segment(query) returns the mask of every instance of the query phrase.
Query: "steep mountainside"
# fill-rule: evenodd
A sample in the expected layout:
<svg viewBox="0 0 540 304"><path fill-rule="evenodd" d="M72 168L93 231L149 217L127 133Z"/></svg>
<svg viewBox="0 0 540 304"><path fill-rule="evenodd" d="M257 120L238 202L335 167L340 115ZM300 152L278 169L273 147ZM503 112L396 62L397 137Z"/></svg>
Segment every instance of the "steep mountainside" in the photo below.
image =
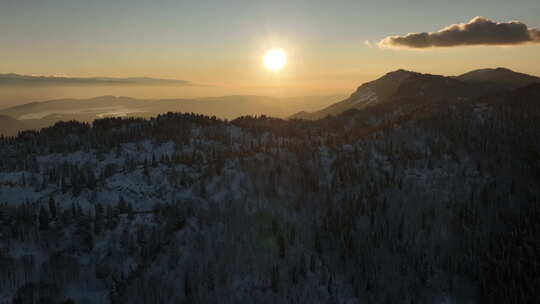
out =
<svg viewBox="0 0 540 304"><path fill-rule="evenodd" d="M395 103L394 110L398 109L405 100L408 108L413 102L418 106L428 103L448 102L455 100L469 100L480 96L503 92L535 83L540 83L540 78L522 73L517 73L507 69L498 68L473 71L456 77L448 77L436 75L423 74L402 70L389 73L374 81L362 85L347 99L315 112L309 113L304 111L291 116L291 118L310 119L319 119L331 115L336 115L350 109L361 109L385 103Z"/></svg>

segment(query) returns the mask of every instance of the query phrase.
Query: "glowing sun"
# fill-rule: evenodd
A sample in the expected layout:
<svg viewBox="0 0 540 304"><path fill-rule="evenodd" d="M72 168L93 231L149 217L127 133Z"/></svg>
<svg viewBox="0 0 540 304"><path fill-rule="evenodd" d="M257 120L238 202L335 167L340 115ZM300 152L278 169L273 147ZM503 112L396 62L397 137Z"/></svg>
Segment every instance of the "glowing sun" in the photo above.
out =
<svg viewBox="0 0 540 304"><path fill-rule="evenodd" d="M268 69L274 71L278 71L280 70L286 65L287 61L287 57L284 51L277 49L272 49L267 52L264 57L264 66Z"/></svg>

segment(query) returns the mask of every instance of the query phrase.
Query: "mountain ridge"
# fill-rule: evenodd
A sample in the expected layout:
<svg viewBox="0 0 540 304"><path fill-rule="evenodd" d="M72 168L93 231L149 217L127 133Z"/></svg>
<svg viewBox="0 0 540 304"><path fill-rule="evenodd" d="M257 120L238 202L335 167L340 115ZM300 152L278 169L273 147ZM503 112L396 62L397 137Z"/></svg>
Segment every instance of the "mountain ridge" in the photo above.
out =
<svg viewBox="0 0 540 304"><path fill-rule="evenodd" d="M120 116L150 117L169 112L191 112L229 119L233 119L245 115L266 115L278 117L286 117L300 110L315 110L343 98L343 95L329 96L321 96L291 97L283 98L267 96L228 96L187 99L140 99L124 96L105 95L84 99L72 99L66 98L34 102L15 106L0 110L0 115L5 115L24 122L31 129L37 129L51 125L60 120L77 120L90 122L98 118ZM0 123L0 133L3 133L3 127ZM17 132L10 132L9 135L13 135Z"/></svg>
<svg viewBox="0 0 540 304"><path fill-rule="evenodd" d="M349 98L315 112L307 113L305 111L294 114L289 118L310 119L319 119L329 115L336 115L350 109L361 109L383 103L394 102L405 99L415 99L419 102L439 102L450 99L461 100L475 98L492 93L497 93L514 89L540 81L540 77L516 72L503 68L475 70L458 76L447 76L421 73L400 69L390 72L375 80L362 84Z"/></svg>

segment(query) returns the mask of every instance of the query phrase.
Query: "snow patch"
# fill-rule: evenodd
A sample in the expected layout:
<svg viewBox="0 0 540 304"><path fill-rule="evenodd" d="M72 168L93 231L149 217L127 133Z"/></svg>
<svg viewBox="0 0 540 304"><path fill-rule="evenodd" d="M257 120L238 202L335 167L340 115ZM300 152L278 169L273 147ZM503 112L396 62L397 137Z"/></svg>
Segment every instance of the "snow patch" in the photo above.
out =
<svg viewBox="0 0 540 304"><path fill-rule="evenodd" d="M370 88L369 87L365 87L356 94L355 95L355 99L351 101L352 106L353 105L357 105L361 103L365 106L366 106L372 103L376 103L378 101L378 97L376 93Z"/></svg>

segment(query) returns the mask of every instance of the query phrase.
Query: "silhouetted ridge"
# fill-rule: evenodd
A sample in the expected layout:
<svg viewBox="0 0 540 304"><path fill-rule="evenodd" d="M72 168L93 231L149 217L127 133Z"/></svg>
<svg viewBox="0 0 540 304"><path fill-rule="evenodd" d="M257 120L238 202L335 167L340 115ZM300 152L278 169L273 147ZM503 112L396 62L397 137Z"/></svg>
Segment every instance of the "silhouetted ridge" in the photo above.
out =
<svg viewBox="0 0 540 304"><path fill-rule="evenodd" d="M472 86L459 80L439 75L425 74L400 69L389 73L373 81L365 83L359 87L349 98L319 111L311 113L299 113L294 118L313 119L319 119L329 115L337 115L349 109L363 109L389 103L404 101L421 104L428 102L438 102L448 100L466 99L470 97L479 95Z"/></svg>
<svg viewBox="0 0 540 304"><path fill-rule="evenodd" d="M506 68L499 67L494 69L484 69L472 71L456 77L448 77L440 75L426 74L401 69L390 72L373 81L362 84L349 98L318 111L310 113L297 113L292 118L313 119L319 119L331 115L337 115L349 109L362 109L389 103L397 103L391 110L402 111L401 104L406 103L406 108L413 109L428 103L436 103L469 100L508 91L540 81L539 77L518 73Z"/></svg>
<svg viewBox="0 0 540 304"><path fill-rule="evenodd" d="M472 71L455 77L455 78L465 82L477 85L481 88L490 92L496 91L498 92L506 90L510 90L528 85L533 83L540 82L540 77L538 77L522 73L515 72L506 68L499 67L494 69L481 69Z"/></svg>

